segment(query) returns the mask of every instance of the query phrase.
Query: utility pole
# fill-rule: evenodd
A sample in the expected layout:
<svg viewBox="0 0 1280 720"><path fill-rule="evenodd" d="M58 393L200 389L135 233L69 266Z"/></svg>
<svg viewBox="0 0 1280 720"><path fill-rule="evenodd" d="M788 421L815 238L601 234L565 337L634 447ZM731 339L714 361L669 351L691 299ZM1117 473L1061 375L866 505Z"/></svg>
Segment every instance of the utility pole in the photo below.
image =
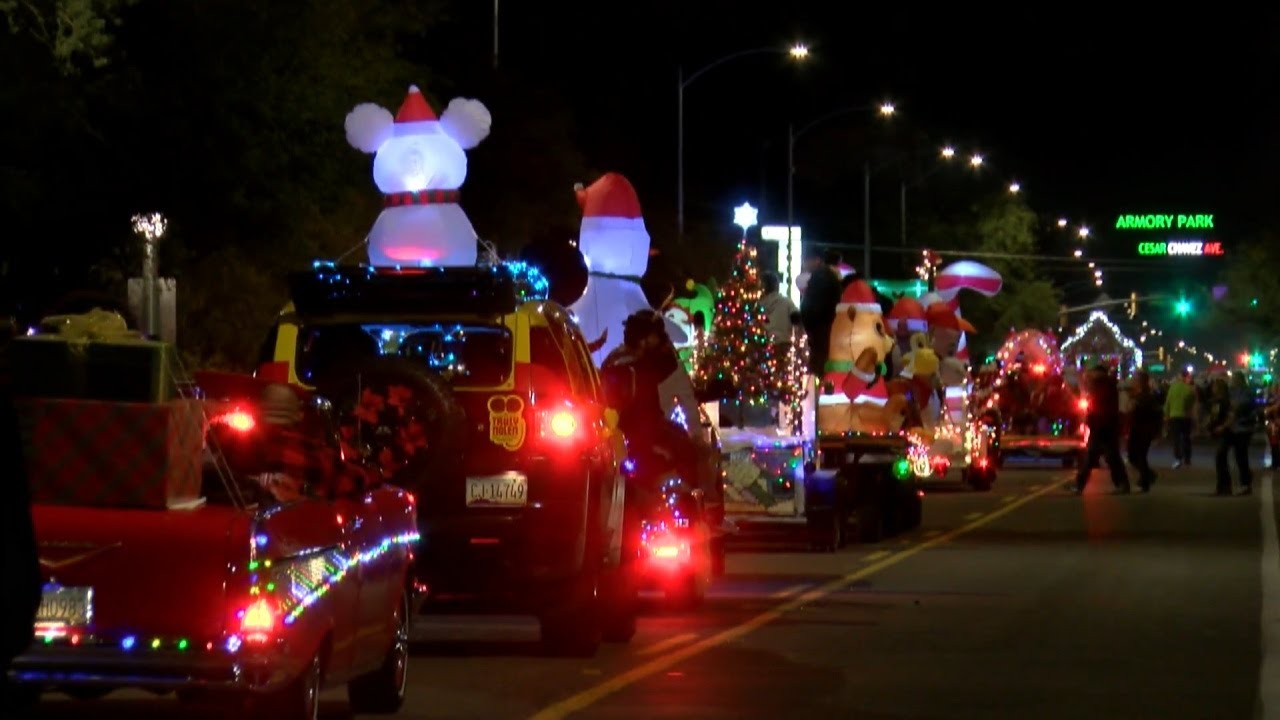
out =
<svg viewBox="0 0 1280 720"><path fill-rule="evenodd" d="M496 70L499 66L499 12L500 0L494 0L493 25L493 68Z"/></svg>
<svg viewBox="0 0 1280 720"><path fill-rule="evenodd" d="M788 129L787 168L787 214L786 218L787 230L787 247L789 252L791 237L791 229L794 224L793 189L794 191L793 182L795 172L794 163L794 147L795 143L794 126L789 124Z"/></svg>
<svg viewBox="0 0 1280 720"><path fill-rule="evenodd" d="M678 67L677 87L678 91L677 111L678 117L677 160L677 237L678 243L683 244L685 226L684 207L684 92L685 84L682 67Z"/></svg>

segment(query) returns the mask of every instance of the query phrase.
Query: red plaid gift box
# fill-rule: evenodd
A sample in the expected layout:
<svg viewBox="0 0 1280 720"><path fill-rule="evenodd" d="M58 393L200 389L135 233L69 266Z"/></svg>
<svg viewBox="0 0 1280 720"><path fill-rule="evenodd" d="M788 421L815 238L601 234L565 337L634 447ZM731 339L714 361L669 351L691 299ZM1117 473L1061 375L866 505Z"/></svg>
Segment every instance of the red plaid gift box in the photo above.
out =
<svg viewBox="0 0 1280 720"><path fill-rule="evenodd" d="M180 400L163 403L128 403L59 399L31 399L20 403L25 453L35 503L105 507L164 508L195 500L200 496L204 424L200 401Z"/></svg>

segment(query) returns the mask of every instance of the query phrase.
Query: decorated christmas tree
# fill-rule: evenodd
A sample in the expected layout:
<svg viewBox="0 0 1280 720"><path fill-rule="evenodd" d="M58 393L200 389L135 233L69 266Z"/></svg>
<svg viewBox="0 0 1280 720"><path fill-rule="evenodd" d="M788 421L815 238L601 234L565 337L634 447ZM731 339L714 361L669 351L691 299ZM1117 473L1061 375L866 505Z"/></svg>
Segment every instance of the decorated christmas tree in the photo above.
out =
<svg viewBox="0 0 1280 720"><path fill-rule="evenodd" d="M766 326L767 316L761 300L763 290L757 263L757 251L743 239L739 247L731 277L719 287L716 300L714 325L699 363L698 379L709 395L743 404L761 404L776 399L779 385L782 379L778 358L774 356Z"/></svg>

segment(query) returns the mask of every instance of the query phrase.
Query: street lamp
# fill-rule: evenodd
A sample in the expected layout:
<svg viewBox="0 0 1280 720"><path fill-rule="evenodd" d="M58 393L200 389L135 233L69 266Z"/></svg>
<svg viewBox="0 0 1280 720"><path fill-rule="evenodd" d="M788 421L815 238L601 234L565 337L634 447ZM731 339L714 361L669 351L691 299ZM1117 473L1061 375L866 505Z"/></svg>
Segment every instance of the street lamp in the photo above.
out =
<svg viewBox="0 0 1280 720"><path fill-rule="evenodd" d="M787 228L794 227L794 150L796 141L807 132L820 124L837 117L867 111L873 109L882 117L891 117L896 114L896 107L892 102L885 101L878 104L862 105L839 109L822 115L796 130L793 125L788 125L788 164L787 187ZM869 277L870 255L871 251L869 214L870 198L870 178L871 172L869 162L864 162L864 260L862 271L864 276Z"/></svg>
<svg viewBox="0 0 1280 720"><path fill-rule="evenodd" d="M1057 221L1057 226L1060 228L1065 228L1069 221L1065 218L1059 218Z"/></svg>
<svg viewBox="0 0 1280 720"><path fill-rule="evenodd" d="M941 149L940 153L942 158L947 159L953 158L956 153L955 149L950 146L945 146Z"/></svg>
<svg viewBox="0 0 1280 720"><path fill-rule="evenodd" d="M981 154L976 153L971 156L969 161L970 165L975 168L981 167L985 159Z"/></svg>
<svg viewBox="0 0 1280 720"><path fill-rule="evenodd" d="M1081 258L1083 255L1083 250L1079 248L1077 248L1076 250L1075 248L1073 255L1077 258Z"/></svg>
<svg viewBox="0 0 1280 720"><path fill-rule="evenodd" d="M773 46L745 50L730 54L710 63L687 77L683 74L683 67L678 68L677 151L677 211L678 241L683 241L685 224L684 207L684 96L687 87L704 74L716 67L734 60L754 55L784 53L794 61L803 61L809 57L810 53L807 45L797 43L785 49Z"/></svg>
<svg viewBox="0 0 1280 720"><path fill-rule="evenodd" d="M1015 181L1010 184L1008 189L1011 194L1016 194L1020 192L1021 188L1020 183Z"/></svg>
<svg viewBox="0 0 1280 720"><path fill-rule="evenodd" d="M1078 236L1081 238L1088 238L1090 235L1090 229L1086 226L1082 226L1078 231Z"/></svg>

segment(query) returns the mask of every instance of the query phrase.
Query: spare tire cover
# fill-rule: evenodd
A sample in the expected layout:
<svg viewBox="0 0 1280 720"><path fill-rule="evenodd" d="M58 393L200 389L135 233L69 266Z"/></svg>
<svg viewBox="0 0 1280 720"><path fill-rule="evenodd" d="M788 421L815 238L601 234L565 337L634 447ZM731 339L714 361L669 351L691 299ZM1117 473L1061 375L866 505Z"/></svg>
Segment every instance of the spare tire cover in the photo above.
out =
<svg viewBox="0 0 1280 720"><path fill-rule="evenodd" d="M317 389L333 403L344 447L364 457L370 465L380 471L384 481L420 494L429 479L435 477L455 477L462 472L466 442L466 415L447 382L437 374L417 363L403 358L368 358L343 371L317 380Z"/></svg>

